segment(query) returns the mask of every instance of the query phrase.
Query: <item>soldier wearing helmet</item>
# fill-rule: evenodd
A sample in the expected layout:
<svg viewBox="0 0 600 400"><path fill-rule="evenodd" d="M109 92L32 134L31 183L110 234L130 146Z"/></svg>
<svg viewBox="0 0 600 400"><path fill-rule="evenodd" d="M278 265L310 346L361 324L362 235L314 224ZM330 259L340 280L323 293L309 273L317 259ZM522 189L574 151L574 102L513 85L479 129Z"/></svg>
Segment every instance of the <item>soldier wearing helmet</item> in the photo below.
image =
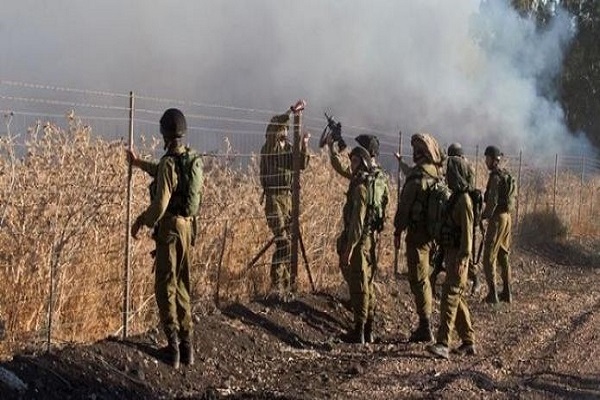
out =
<svg viewBox="0 0 600 400"><path fill-rule="evenodd" d="M464 296L466 290L468 270L472 252L474 215L473 206L469 192L471 185L469 178L470 165L460 156L449 156L447 161L446 180L452 193L443 223L446 228L441 240L444 250L444 261L446 265L446 274L440 308L440 323L436 338L436 343L426 348L432 353L439 357L449 359L449 347L452 331L456 331L463 344L458 348L459 352L470 355L475 354L474 339L474 331L472 326L470 312Z"/></svg>
<svg viewBox="0 0 600 400"><path fill-rule="evenodd" d="M349 336L350 342L362 344L373 341L372 332L374 318L375 300L373 286L374 263L373 250L374 242L372 233L366 222L368 201L367 175L372 169L371 154L364 148L356 145L349 154L350 158L350 170L352 174L343 211L343 230L337 241L337 249L339 257L339 266L348 285L354 318L354 327Z"/></svg>
<svg viewBox="0 0 600 400"><path fill-rule="evenodd" d="M451 157L458 157L462 159L466 166L465 176L471 189L475 189L475 173L473 167L464 155L463 148L459 142L455 142L450 144L447 150L448 160ZM443 263L444 255L440 256L437 254L433 254L432 259L434 261L432 273L430 277L432 287L434 295L436 294L435 288L438 274L444 269ZM478 293L480 289L480 282L477 273L477 263L476 265L472 258L469 264L468 278L472 281L471 294L474 295ZM443 252L438 245L435 250ZM474 225L474 233L476 227Z"/></svg>
<svg viewBox="0 0 600 400"><path fill-rule="evenodd" d="M488 294L484 301L493 304L498 303L499 300L510 303L512 299L511 286L511 270L509 258L511 239L512 221L510 213L512 209L512 193L507 186L508 179L511 175L504 169L500 168L500 164L503 154L497 146L488 146L485 150L485 163L490 172L484 197L485 205L481 218L488 221L484 244L483 265L488 287ZM498 295L496 287L496 267L498 263L503 281L503 291Z"/></svg>
<svg viewBox="0 0 600 400"><path fill-rule="evenodd" d="M163 137L165 154L158 163L138 158L132 151L128 151L129 162L155 178L155 187L151 202L147 209L138 216L131 228L131 234L136 239L141 226L155 227L156 250L155 279L155 295L161 323L169 344L161 352L166 361L175 368L179 368L180 361L188 366L194 363L193 340L193 331L190 300L190 247L194 240L193 217L181 215L176 206L181 171L177 166L177 158L190 150L182 144L182 139L187 131L186 119L181 111L174 108L166 110L160 120L160 131Z"/></svg>
<svg viewBox="0 0 600 400"><path fill-rule="evenodd" d="M267 223L275 238L276 249L273 254L270 272L271 284L271 290L269 297L275 300L284 300L290 296L292 291L291 260L291 247L290 228L292 205L292 196L291 189L293 169L293 158L292 145L288 138L288 128L290 116L294 111L294 105L287 112L272 117L266 129L266 139L260 154L260 178L264 199L264 207ZM305 134L301 142L301 169L305 168L308 162L307 145L309 135Z"/></svg>
<svg viewBox="0 0 600 400"><path fill-rule="evenodd" d="M411 145L413 149L413 160L415 165L411 170L402 189L394 221L395 231L395 246L399 249L401 233L406 229L406 255L409 283L415 299L417 313L419 318L419 326L410 334L409 342L428 342L433 340L430 320L432 309L432 290L429 277L430 267L430 252L433 246L433 239L428 232L426 218L425 218L427 190L436 181L442 179L440 171L443 158L443 153L436 139L428 133L416 133L411 138Z"/></svg>

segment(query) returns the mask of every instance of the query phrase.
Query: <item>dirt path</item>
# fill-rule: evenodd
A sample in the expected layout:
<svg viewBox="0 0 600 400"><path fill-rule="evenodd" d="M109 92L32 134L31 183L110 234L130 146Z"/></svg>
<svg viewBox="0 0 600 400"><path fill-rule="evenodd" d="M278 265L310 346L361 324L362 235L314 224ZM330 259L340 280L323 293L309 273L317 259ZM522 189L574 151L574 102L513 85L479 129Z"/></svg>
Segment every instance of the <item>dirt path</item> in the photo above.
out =
<svg viewBox="0 0 600 400"><path fill-rule="evenodd" d="M87 399L171 399L364 399L423 398L460 399L549 398L600 398L600 268L597 259L570 247L553 247L519 249L512 259L515 281L515 302L493 307L471 297L470 302L477 338L478 354L470 357L454 355L449 362L430 358L423 345L408 344L406 339L416 319L408 282L381 275L377 284L379 295L378 343L366 346L349 345L340 340L352 316L342 303L346 296L344 287L332 292L301 296L285 305L260 302L232 305L210 315L198 316L196 340L199 360L194 367L174 371L155 358L160 336L155 331L125 342L107 340L88 346L72 346L48 355L20 355L0 365L17 374L29 387L21 395L0 386L0 398Z"/></svg>

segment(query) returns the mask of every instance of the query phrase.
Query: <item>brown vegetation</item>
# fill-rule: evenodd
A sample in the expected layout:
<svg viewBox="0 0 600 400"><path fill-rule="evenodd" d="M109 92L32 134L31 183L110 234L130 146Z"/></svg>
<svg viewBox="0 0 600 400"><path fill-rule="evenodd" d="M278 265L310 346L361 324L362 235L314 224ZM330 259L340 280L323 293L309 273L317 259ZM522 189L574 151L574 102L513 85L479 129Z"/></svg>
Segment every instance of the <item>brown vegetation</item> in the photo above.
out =
<svg viewBox="0 0 600 400"><path fill-rule="evenodd" d="M0 141L0 188L3 200L0 206L0 280L0 318L4 324L4 339L0 345L5 354L25 344L44 343L51 331L52 343L93 340L121 332L125 266L127 168L123 142L108 142L96 136L76 118L70 117L66 130L50 124L30 130L22 148L10 135ZM245 267L269 237L261 205L256 159L250 161L245 169L233 168L235 155L231 151L226 157L205 157L205 196L200 218L200 234L194 250L193 291L196 310L213 306L217 288L221 302L244 300L265 293L268 287L269 251L251 270ZM329 167L326 153L313 154L309 167L302 175L301 229L316 286L321 289L340 283L335 252L335 239L340 229L341 208L347 183ZM589 180L583 188L576 177L563 174L550 226L559 222L568 234L597 234L597 208L592 204L598 180ZM154 245L149 236L132 243L131 305L130 328L132 333L144 331L156 324L151 251ZM532 232L551 232L538 216L553 209L552 177L540 175L535 179L522 180L520 191L520 218ZM139 171L134 171L132 214L134 218L147 204L149 178ZM393 261L391 217L380 245L380 268L390 269ZM158 142L143 140L138 153L152 153ZM303 265L299 265L299 290L309 289ZM395 191L392 187L392 200L388 215L395 213ZM484 181L480 171L479 184Z"/></svg>

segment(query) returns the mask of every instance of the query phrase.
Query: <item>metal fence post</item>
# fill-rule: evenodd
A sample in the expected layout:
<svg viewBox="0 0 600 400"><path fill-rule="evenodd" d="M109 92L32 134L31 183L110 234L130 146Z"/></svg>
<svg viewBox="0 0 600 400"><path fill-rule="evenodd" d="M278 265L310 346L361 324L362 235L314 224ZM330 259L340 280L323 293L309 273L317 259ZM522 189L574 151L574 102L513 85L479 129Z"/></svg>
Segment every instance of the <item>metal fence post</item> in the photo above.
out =
<svg viewBox="0 0 600 400"><path fill-rule="evenodd" d="M556 206L557 190L558 160L558 154L556 154L555 157L554 173L553 192L553 213L556 214Z"/></svg>
<svg viewBox="0 0 600 400"><path fill-rule="evenodd" d="M123 339L127 338L128 334L130 302L130 286L131 264L131 238L130 234L131 226L132 183L133 173L133 167L130 162L128 166L127 187L126 225L126 238L125 259L123 309L122 323L123 325ZM129 98L129 142L128 147L129 151L133 151L134 107L134 94L131 90Z"/></svg>
<svg viewBox="0 0 600 400"><path fill-rule="evenodd" d="M301 158L300 150L301 132L301 110L294 112L294 130L293 153L293 167L292 190L292 205L291 228L291 284L292 290L297 290L298 262L299 238L300 233L299 226L300 202L300 176Z"/></svg>
<svg viewBox="0 0 600 400"><path fill-rule="evenodd" d="M585 170L585 155L582 155L581 163L581 167L580 188L580 195L578 211L578 224L582 223L581 222L581 215L583 199L584 176Z"/></svg>

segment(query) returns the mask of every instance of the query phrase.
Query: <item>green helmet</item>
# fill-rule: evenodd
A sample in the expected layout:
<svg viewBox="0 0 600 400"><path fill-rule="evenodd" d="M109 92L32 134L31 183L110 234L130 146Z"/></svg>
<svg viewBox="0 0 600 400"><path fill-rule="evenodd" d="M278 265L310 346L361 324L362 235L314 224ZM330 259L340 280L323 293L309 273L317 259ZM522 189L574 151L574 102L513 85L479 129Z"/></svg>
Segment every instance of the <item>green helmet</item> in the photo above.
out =
<svg viewBox="0 0 600 400"><path fill-rule="evenodd" d="M187 125L186 120L182 112L178 109L174 108L170 108L165 111L160 120L160 130L162 135L166 138L172 139L179 138L183 137L187 130Z"/></svg>
<svg viewBox="0 0 600 400"><path fill-rule="evenodd" d="M463 156L463 151L462 146L460 143L456 142L449 145L447 152L447 156Z"/></svg>
<svg viewBox="0 0 600 400"><path fill-rule="evenodd" d="M489 156L493 158L498 159L503 156L503 154L498 147L490 145L485 150L484 154L485 156Z"/></svg>

